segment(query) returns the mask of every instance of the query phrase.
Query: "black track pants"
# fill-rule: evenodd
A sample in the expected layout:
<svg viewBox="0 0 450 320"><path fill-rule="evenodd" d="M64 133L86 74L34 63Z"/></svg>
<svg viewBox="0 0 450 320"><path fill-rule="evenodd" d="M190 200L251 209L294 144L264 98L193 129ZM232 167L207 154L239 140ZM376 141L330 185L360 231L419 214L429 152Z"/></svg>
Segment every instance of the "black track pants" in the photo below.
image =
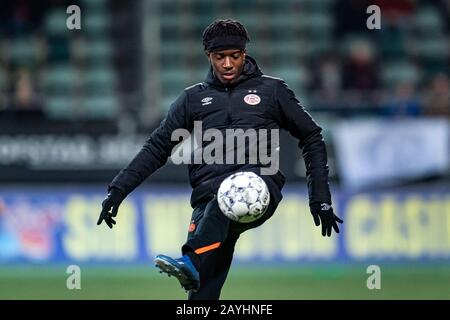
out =
<svg viewBox="0 0 450 320"><path fill-rule="evenodd" d="M221 212L218 206L216 196L213 199L196 207L193 212L187 241L182 248L182 253L184 254L189 251L193 251L197 253L200 259L200 289L195 293L190 291L189 300L204 300L211 299L215 300L219 299L221 291L227 277L232 262L235 245L241 233L245 231L259 226L272 216L278 204L272 200L267 210L261 218L253 222L244 224L232 221Z"/></svg>

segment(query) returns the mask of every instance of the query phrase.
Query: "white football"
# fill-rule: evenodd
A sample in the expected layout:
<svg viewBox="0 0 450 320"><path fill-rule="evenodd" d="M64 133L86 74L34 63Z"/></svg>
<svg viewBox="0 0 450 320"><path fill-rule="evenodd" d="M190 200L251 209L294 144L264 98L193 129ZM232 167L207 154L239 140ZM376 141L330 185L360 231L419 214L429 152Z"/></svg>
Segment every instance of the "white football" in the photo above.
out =
<svg viewBox="0 0 450 320"><path fill-rule="evenodd" d="M227 177L221 184L218 190L217 199L219 207L226 216L232 220L242 223L249 223L254 221L261 217L266 211L270 201L270 194L267 186L263 179L253 172L238 172Z"/></svg>

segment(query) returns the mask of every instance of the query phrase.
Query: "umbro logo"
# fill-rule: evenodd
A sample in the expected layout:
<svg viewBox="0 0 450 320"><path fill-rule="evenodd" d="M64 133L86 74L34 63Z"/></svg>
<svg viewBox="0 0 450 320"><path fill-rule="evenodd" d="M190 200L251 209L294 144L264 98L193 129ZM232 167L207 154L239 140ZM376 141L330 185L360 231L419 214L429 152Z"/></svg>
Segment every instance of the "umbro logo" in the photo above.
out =
<svg viewBox="0 0 450 320"><path fill-rule="evenodd" d="M212 103L213 98L211 97L206 97L201 100L202 106L208 105Z"/></svg>
<svg viewBox="0 0 450 320"><path fill-rule="evenodd" d="M326 211L330 209L331 207L332 206L326 203L322 203L321 205L321 209L322 211Z"/></svg>

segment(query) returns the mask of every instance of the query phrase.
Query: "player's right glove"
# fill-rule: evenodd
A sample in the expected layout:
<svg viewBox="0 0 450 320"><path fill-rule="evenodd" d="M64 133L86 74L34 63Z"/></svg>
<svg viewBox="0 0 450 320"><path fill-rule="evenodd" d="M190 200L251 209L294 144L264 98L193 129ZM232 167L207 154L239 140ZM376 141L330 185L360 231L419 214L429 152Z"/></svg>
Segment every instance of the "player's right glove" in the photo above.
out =
<svg viewBox="0 0 450 320"><path fill-rule="evenodd" d="M327 203L312 203L310 206L311 213L313 216L316 227L322 224L322 236L326 236L330 237L332 232L332 227L336 233L339 233L338 223L344 223L339 217L334 214L333 209L331 205Z"/></svg>
<svg viewBox="0 0 450 320"><path fill-rule="evenodd" d="M116 188L111 188L107 196L102 203L102 210L99 217L97 224L98 225L102 224L103 219L110 229L116 222L113 217L117 216L119 206L125 197L121 191Z"/></svg>

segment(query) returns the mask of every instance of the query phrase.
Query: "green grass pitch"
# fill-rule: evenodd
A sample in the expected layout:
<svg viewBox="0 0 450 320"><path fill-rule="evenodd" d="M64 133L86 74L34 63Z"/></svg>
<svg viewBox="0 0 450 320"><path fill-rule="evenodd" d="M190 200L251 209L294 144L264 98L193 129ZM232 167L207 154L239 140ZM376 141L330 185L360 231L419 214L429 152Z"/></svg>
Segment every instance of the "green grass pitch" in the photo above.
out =
<svg viewBox="0 0 450 320"><path fill-rule="evenodd" d="M367 289L366 282L369 276L366 272L367 265L344 264L318 265L239 265L233 266L222 292L222 299L263 300L344 299L450 299L450 264L405 265L400 264L388 265L380 264L381 272L381 289ZM153 266L125 266L105 267L81 265L81 289L68 290L65 283L69 276L66 272L67 266L20 265L22 266L0 266L0 299L90 299L100 300L107 299L160 300L177 299L186 299L186 295L175 279L160 275Z"/></svg>

